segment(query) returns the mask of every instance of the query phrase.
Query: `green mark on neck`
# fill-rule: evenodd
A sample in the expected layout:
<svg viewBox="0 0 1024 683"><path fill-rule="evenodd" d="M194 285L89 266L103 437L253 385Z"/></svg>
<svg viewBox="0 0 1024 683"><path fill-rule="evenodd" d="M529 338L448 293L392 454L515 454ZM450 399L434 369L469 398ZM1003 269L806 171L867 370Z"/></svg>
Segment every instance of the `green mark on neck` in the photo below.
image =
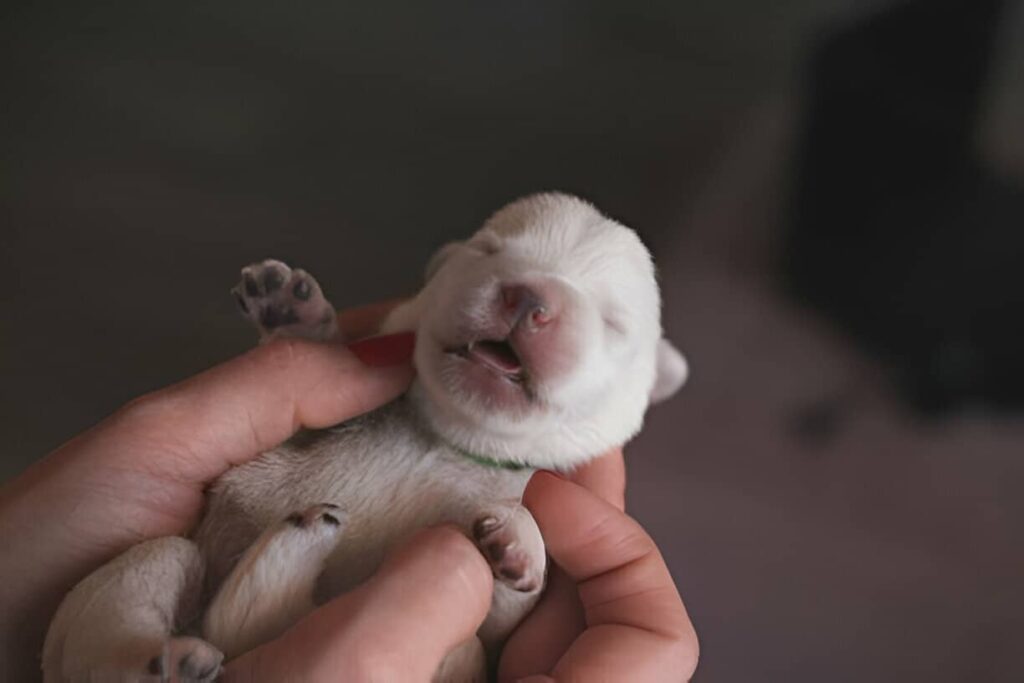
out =
<svg viewBox="0 0 1024 683"><path fill-rule="evenodd" d="M527 469L530 466L510 461L500 460L476 454L453 445L450 445L452 449L461 456L476 463L486 467L516 471Z"/></svg>

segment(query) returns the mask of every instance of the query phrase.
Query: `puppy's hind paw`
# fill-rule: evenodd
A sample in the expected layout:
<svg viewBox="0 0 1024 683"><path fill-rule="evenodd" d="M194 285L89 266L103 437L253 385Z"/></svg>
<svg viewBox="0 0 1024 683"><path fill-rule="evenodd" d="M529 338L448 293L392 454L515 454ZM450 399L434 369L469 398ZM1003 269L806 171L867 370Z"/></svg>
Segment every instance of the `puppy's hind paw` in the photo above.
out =
<svg viewBox="0 0 1024 683"><path fill-rule="evenodd" d="M473 528L474 537L479 547L492 568L495 578L517 591L527 593L539 590L543 583L546 560L542 543L534 542L529 526L520 522L516 513L503 520L496 515L487 515L477 520ZM532 517L528 521L533 524Z"/></svg>
<svg viewBox="0 0 1024 683"><path fill-rule="evenodd" d="M281 336L325 341L333 338L339 333L334 308L325 298L319 285L313 277L301 269L293 270L281 261L268 259L248 266L242 269L240 282L232 291L240 311L256 325L263 340Z"/></svg>
<svg viewBox="0 0 1024 683"><path fill-rule="evenodd" d="M146 673L153 680L158 680L162 683L206 683L214 681L221 672L221 665L225 655L204 640L192 637L175 637L165 642L162 652L149 660Z"/></svg>

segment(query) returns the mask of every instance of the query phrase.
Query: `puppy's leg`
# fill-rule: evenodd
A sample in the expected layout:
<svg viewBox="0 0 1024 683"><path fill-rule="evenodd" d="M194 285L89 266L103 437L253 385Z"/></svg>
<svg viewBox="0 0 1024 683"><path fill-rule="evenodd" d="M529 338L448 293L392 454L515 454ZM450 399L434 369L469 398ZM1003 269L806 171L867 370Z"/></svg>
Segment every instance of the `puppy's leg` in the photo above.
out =
<svg viewBox="0 0 1024 683"><path fill-rule="evenodd" d="M203 631L206 638L223 650L229 659L276 637L314 608L313 593L317 577L322 573L325 561L334 547L341 529L342 517L337 505L323 504L289 516L286 520L263 533L246 552L220 588L205 617Z"/></svg>
<svg viewBox="0 0 1024 683"><path fill-rule="evenodd" d="M270 259L242 268L242 280L232 291L240 310L257 326L261 342L278 337L296 337L321 341L335 339L339 333L334 307L326 300L318 283L311 275L300 269L293 270L282 262Z"/></svg>
<svg viewBox="0 0 1024 683"><path fill-rule="evenodd" d="M491 565L496 580L491 609L478 634L489 649L503 640L534 605L539 598L544 582L547 560L542 537L534 519L526 507L518 505L488 511L478 517L473 527L474 538Z"/></svg>
<svg viewBox="0 0 1024 683"><path fill-rule="evenodd" d="M182 538L168 537L146 542L133 547L80 582L64 599L51 623L44 646L43 667L45 681L212 681L219 672L223 654L199 638L172 637L173 632L195 618L201 593L203 563L195 544Z"/></svg>

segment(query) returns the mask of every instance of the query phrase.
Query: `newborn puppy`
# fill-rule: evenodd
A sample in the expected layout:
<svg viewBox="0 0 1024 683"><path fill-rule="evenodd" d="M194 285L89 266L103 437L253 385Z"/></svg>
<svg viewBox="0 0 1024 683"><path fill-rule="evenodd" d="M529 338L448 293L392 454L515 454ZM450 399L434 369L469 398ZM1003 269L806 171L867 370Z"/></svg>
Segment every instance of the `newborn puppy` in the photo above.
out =
<svg viewBox="0 0 1024 683"><path fill-rule="evenodd" d="M659 295L649 254L635 234L579 199L555 193L524 198L501 209L468 241L446 245L430 262L423 291L390 313L380 332L416 331L416 379L406 396L368 415L324 431L307 432L220 477L210 491L207 511L192 541L179 538L158 539L138 545L85 579L65 598L48 632L43 664L46 680L213 680L222 662L277 636L321 602L360 583L373 573L389 550L423 526L455 522L473 537L491 564L496 580L491 611L475 638L450 653L434 680L485 681L486 661L537 600L544 583L546 558L540 530L519 499L534 468L568 470L628 440L640 427L648 402L672 395L686 378L684 358L661 336ZM264 340L287 335L323 340L337 337L334 309L311 276L274 260L247 267L235 294L242 309L259 327Z"/></svg>

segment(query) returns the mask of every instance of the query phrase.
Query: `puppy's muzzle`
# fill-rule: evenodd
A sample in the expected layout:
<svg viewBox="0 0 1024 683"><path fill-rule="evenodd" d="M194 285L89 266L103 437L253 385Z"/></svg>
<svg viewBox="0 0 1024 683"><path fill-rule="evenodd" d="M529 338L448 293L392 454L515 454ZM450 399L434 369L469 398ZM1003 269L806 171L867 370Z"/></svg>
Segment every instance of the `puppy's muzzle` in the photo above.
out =
<svg viewBox="0 0 1024 683"><path fill-rule="evenodd" d="M552 286L540 284L529 285L521 284L512 284L501 287L502 316L513 334L522 326L529 333L538 331L551 323L558 314L559 306L559 298Z"/></svg>

